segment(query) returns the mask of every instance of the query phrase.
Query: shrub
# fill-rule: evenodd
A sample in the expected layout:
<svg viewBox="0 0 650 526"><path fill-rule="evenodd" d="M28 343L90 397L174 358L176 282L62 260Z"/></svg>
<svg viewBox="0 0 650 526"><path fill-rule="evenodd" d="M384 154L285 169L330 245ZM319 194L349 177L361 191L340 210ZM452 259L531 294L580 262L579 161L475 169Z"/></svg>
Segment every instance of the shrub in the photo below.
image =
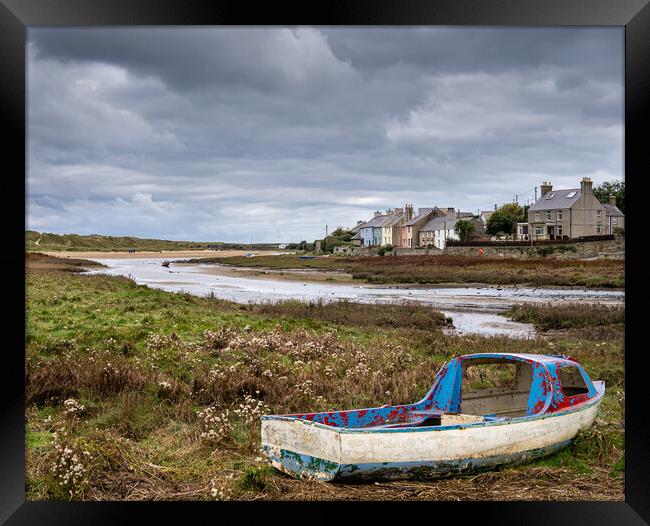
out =
<svg viewBox="0 0 650 526"><path fill-rule="evenodd" d="M269 477L274 473L270 466L262 466L258 467L247 467L238 482L241 489L249 491L263 491L267 486Z"/></svg>
<svg viewBox="0 0 650 526"><path fill-rule="evenodd" d="M63 365L62 360L53 360L34 366L27 365L26 378L26 399L28 405L34 404L41 405L50 402L58 402L78 395L78 377L75 370L68 365Z"/></svg>

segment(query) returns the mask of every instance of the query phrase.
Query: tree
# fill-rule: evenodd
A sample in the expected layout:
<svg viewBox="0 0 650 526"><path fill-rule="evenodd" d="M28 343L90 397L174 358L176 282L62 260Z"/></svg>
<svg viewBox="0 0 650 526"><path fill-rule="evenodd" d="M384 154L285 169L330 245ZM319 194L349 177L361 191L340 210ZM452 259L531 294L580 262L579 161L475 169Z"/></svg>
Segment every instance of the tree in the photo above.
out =
<svg viewBox="0 0 650 526"><path fill-rule="evenodd" d="M467 242L470 238L476 227L474 222L467 219L460 219L456 224L454 228L455 232L459 235L460 240L463 242Z"/></svg>
<svg viewBox="0 0 650 526"><path fill-rule="evenodd" d="M610 195L614 195L616 198L616 206L625 214L625 181L613 181L611 182L605 182L601 185L593 189L593 193L600 202L605 204L609 203L609 199Z"/></svg>
<svg viewBox="0 0 650 526"><path fill-rule="evenodd" d="M354 234L346 229L342 227L338 227L338 228L328 235L328 242L330 237L344 242L350 241Z"/></svg>
<svg viewBox="0 0 650 526"><path fill-rule="evenodd" d="M516 203L509 203L504 205L503 205L494 212L487 221L486 230L488 234L495 235L502 233L511 234L515 231L517 222L526 221L526 215L524 209Z"/></svg>

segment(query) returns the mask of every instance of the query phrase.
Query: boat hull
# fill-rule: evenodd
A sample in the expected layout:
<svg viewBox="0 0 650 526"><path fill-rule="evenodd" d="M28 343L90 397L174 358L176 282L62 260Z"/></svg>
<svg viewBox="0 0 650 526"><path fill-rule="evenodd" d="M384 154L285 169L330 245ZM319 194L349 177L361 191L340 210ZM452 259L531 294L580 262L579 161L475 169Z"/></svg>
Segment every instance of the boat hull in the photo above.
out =
<svg viewBox="0 0 650 526"><path fill-rule="evenodd" d="M502 465L524 462L553 453L570 444L580 430L589 427L595 418L602 398L602 393L597 399L580 407L559 413L517 418L506 421L439 427L418 427L398 429L339 428L300 419L273 416L262 421L262 443L264 451L273 466L293 477L326 481L369 478L376 479L425 478L492 468Z"/></svg>

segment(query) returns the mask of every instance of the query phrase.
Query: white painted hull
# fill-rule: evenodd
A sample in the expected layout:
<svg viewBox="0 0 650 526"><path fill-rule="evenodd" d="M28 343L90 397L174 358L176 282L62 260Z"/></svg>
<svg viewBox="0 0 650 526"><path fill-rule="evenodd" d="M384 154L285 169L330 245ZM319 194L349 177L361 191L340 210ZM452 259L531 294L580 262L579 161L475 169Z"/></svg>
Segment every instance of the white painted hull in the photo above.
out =
<svg viewBox="0 0 650 526"><path fill-rule="evenodd" d="M300 419L277 417L262 419L262 445L272 464L277 468L297 477L321 480L368 475L397 478L424 471L431 474L455 472L528 460L551 453L568 444L580 430L588 427L593 423L602 399L602 395L583 407L560 413L518 418L507 421L444 427L416 427L403 429L339 428Z"/></svg>

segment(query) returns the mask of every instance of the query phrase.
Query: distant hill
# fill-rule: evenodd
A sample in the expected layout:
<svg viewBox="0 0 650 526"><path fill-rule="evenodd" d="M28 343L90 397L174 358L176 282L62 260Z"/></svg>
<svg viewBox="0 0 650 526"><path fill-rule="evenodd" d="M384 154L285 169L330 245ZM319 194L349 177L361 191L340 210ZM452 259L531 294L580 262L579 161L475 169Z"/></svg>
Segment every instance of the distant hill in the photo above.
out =
<svg viewBox="0 0 650 526"><path fill-rule="evenodd" d="M249 249L260 250L277 248L277 244L265 243L252 244L215 242L176 241L122 236L106 236L94 234L88 235L40 233L36 231L26 230L26 251L125 251L129 249L144 251L177 250L204 249L240 249L245 250Z"/></svg>

